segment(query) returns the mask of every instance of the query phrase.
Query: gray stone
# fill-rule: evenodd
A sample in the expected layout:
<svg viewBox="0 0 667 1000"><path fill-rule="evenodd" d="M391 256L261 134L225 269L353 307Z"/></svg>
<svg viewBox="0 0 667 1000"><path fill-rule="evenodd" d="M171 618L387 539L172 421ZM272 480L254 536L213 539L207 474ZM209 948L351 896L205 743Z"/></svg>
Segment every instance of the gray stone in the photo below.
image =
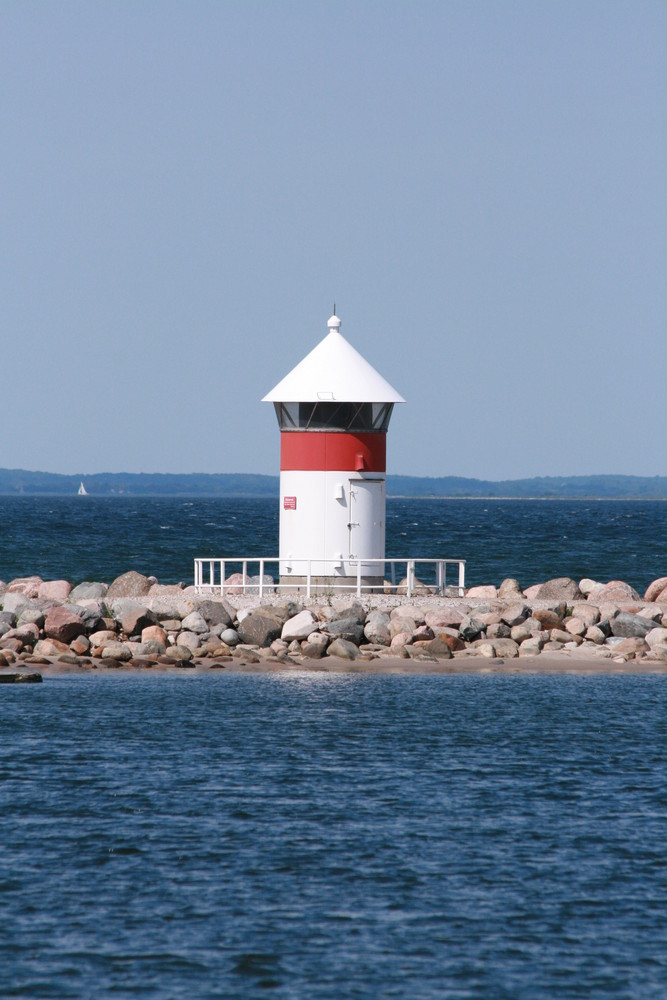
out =
<svg viewBox="0 0 667 1000"><path fill-rule="evenodd" d="M501 614L502 620L510 628L521 623L530 617L531 611L530 606L522 602L517 602L504 609Z"/></svg>
<svg viewBox="0 0 667 1000"><path fill-rule="evenodd" d="M491 639L502 638L511 638L511 631L509 626L503 622L495 623L487 625L486 632L487 638Z"/></svg>
<svg viewBox="0 0 667 1000"><path fill-rule="evenodd" d="M132 597L134 598L146 596L152 585L151 579L135 571L129 571L116 578L110 586L106 594L107 602L120 598Z"/></svg>
<svg viewBox="0 0 667 1000"><path fill-rule="evenodd" d="M23 609L18 618L17 625L19 625L31 623L36 625L40 628L44 627L45 617L45 613L40 609L31 607L27 607Z"/></svg>
<svg viewBox="0 0 667 1000"><path fill-rule="evenodd" d="M118 641L108 642L103 648L102 653L102 659L110 659L118 661L127 661L131 659L132 655L131 651L127 645Z"/></svg>
<svg viewBox="0 0 667 1000"><path fill-rule="evenodd" d="M597 645L602 645L605 643L607 636L603 630L596 625L593 625L588 628L584 636L586 640L594 643Z"/></svg>
<svg viewBox="0 0 667 1000"><path fill-rule="evenodd" d="M493 641L493 645L495 649L496 656L504 658L516 658L519 654L519 645L510 638L495 638Z"/></svg>
<svg viewBox="0 0 667 1000"><path fill-rule="evenodd" d="M194 651L200 648L202 640L199 634L191 631L182 631L178 636L175 644L179 646L184 646Z"/></svg>
<svg viewBox="0 0 667 1000"><path fill-rule="evenodd" d="M240 640L237 631L232 628L228 628L220 633L220 638L223 643L228 646L233 647L239 644Z"/></svg>
<svg viewBox="0 0 667 1000"><path fill-rule="evenodd" d="M537 600L563 600L569 602L583 599L584 595L575 581L569 578L556 578L543 583L537 594Z"/></svg>
<svg viewBox="0 0 667 1000"><path fill-rule="evenodd" d="M346 599L333 600L333 607L336 614L336 620L354 619L358 623L363 625L366 619L366 613L361 604L357 601Z"/></svg>
<svg viewBox="0 0 667 1000"><path fill-rule="evenodd" d="M209 625L222 625L226 627L231 627L236 617L236 610L225 597L215 600L203 600L198 602L197 610Z"/></svg>
<svg viewBox="0 0 667 1000"><path fill-rule="evenodd" d="M168 658L178 662L179 661L191 661L193 658L193 651L186 646L178 646L174 645L169 647L164 655Z"/></svg>
<svg viewBox="0 0 667 1000"><path fill-rule="evenodd" d="M522 589L518 581L513 578L506 578L501 584L498 590L498 598L502 600L509 600L522 597Z"/></svg>
<svg viewBox="0 0 667 1000"><path fill-rule="evenodd" d="M383 646L389 646L391 641L390 620L389 615L381 611L375 610L368 614L364 628L364 634L370 643L377 643Z"/></svg>
<svg viewBox="0 0 667 1000"><path fill-rule="evenodd" d="M336 638L331 642L326 651L328 656L333 656L349 660L355 660L359 654L358 645L343 638Z"/></svg>
<svg viewBox="0 0 667 1000"><path fill-rule="evenodd" d="M3 611L14 614L18 614L26 607L33 606L31 599L27 598L22 592L7 592L3 595L2 602Z"/></svg>
<svg viewBox="0 0 667 1000"><path fill-rule="evenodd" d="M80 600L99 600L106 596L108 589L108 584L100 582L83 582L72 589L69 595L69 601L75 603Z"/></svg>
<svg viewBox="0 0 667 1000"><path fill-rule="evenodd" d="M133 652L135 656L164 655L166 652L167 648L166 644L156 640L147 640L135 644Z"/></svg>
<svg viewBox="0 0 667 1000"><path fill-rule="evenodd" d="M485 630L485 626L483 622L472 616L467 616L462 622L459 628L459 635L467 642L475 642Z"/></svg>
<svg viewBox="0 0 667 1000"><path fill-rule="evenodd" d="M322 630L333 638L341 638L358 646L364 641L364 625L360 623L357 617L349 617L351 618L339 619L328 622L322 625Z"/></svg>
<svg viewBox="0 0 667 1000"><path fill-rule="evenodd" d="M275 616L260 609L246 616L240 624L237 630L241 643L263 647L268 647L273 640L281 636L282 624Z"/></svg>
<svg viewBox="0 0 667 1000"><path fill-rule="evenodd" d="M538 635L532 635L522 642L519 648L519 656L526 656L539 655L545 643L544 639Z"/></svg>
<svg viewBox="0 0 667 1000"><path fill-rule="evenodd" d="M628 612L621 611L610 621L611 631L614 637L644 637L655 628L655 623L650 620L639 615Z"/></svg>
<svg viewBox="0 0 667 1000"><path fill-rule="evenodd" d="M206 619L199 611L193 611L182 620L181 626L183 630L198 634L200 635L208 633L209 629Z"/></svg>

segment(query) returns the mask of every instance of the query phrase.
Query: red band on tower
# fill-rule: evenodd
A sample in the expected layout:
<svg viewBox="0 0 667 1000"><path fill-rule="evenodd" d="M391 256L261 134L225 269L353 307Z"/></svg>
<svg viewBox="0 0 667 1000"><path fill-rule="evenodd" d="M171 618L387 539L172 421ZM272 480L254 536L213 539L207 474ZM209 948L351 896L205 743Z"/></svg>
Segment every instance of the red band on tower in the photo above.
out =
<svg viewBox="0 0 667 1000"><path fill-rule="evenodd" d="M347 471L386 472L386 433L307 432L290 431L281 433L281 471Z"/></svg>

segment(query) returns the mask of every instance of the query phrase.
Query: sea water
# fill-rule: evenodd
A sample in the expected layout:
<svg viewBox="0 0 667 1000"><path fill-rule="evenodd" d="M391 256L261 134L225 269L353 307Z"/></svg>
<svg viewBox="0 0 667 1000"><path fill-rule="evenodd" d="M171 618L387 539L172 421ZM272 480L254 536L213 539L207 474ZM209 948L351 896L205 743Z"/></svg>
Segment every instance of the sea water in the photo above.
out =
<svg viewBox="0 0 667 1000"><path fill-rule="evenodd" d="M201 677L127 676L46 679L42 686L0 686L0 993L3 997L52 998L370 998L387 997L552 1000L556 998L663 998L667 993L667 684L659 677L376 676L315 674L221 675Z"/></svg>
<svg viewBox="0 0 667 1000"><path fill-rule="evenodd" d="M651 580L667 574L667 501L545 500L501 500L389 499L387 503L386 556L465 559L467 585L498 584L506 577L516 577L524 587L558 576L602 580L623 579L643 593ZM0 581L33 574L49 579L110 581L130 569L157 577L161 583L192 583L194 557L278 556L278 503L276 498L101 497L15 497L0 497Z"/></svg>

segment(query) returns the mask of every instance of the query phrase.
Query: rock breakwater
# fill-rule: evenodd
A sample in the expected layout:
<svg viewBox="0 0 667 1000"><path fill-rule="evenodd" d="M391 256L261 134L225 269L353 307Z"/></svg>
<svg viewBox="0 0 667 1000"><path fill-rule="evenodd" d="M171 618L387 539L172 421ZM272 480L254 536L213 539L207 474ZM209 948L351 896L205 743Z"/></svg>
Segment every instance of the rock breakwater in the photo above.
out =
<svg viewBox="0 0 667 1000"><path fill-rule="evenodd" d="M355 597L301 599L300 595L265 596L237 595L232 603L226 597L196 594L194 587L161 586L156 579L131 571L110 583L88 582L75 587L66 581L45 581L35 575L0 583L0 670L34 669L55 663L70 669L181 667L220 668L233 664L297 665L328 657L350 661L401 659L424 663L456 658L479 657L497 661L551 653L585 653L619 662L634 660L667 663L667 576L651 582L643 597L622 581L554 579L524 590L517 580L507 579L496 586L473 587L462 597L439 597L427 593L410 598L372 594L360 600Z"/></svg>

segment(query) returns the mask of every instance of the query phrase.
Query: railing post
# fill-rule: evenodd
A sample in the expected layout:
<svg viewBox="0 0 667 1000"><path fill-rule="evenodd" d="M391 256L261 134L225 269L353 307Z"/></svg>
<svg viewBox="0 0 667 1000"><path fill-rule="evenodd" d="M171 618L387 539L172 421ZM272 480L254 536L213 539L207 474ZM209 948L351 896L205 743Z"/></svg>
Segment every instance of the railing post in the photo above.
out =
<svg viewBox="0 0 667 1000"><path fill-rule="evenodd" d="M459 596L462 597L464 596L465 588L465 560L459 560L459 569L458 580Z"/></svg>
<svg viewBox="0 0 667 1000"><path fill-rule="evenodd" d="M263 593L263 589L264 567L264 562L263 558L260 558L259 563L259 573L260 577L259 590L259 596L261 600Z"/></svg>
<svg viewBox="0 0 667 1000"><path fill-rule="evenodd" d="M414 573L414 562L411 560L407 560L407 572L406 576L407 582L407 596L410 597L412 596L412 589Z"/></svg>
<svg viewBox="0 0 667 1000"><path fill-rule="evenodd" d="M361 561L357 559L357 597L361 597Z"/></svg>
<svg viewBox="0 0 667 1000"><path fill-rule="evenodd" d="M311 598L311 562L312 561L308 560L307 567L307 585L306 594L307 598Z"/></svg>
<svg viewBox="0 0 667 1000"><path fill-rule="evenodd" d="M221 596L224 596L224 590L226 578L225 560L220 560L221 574Z"/></svg>

